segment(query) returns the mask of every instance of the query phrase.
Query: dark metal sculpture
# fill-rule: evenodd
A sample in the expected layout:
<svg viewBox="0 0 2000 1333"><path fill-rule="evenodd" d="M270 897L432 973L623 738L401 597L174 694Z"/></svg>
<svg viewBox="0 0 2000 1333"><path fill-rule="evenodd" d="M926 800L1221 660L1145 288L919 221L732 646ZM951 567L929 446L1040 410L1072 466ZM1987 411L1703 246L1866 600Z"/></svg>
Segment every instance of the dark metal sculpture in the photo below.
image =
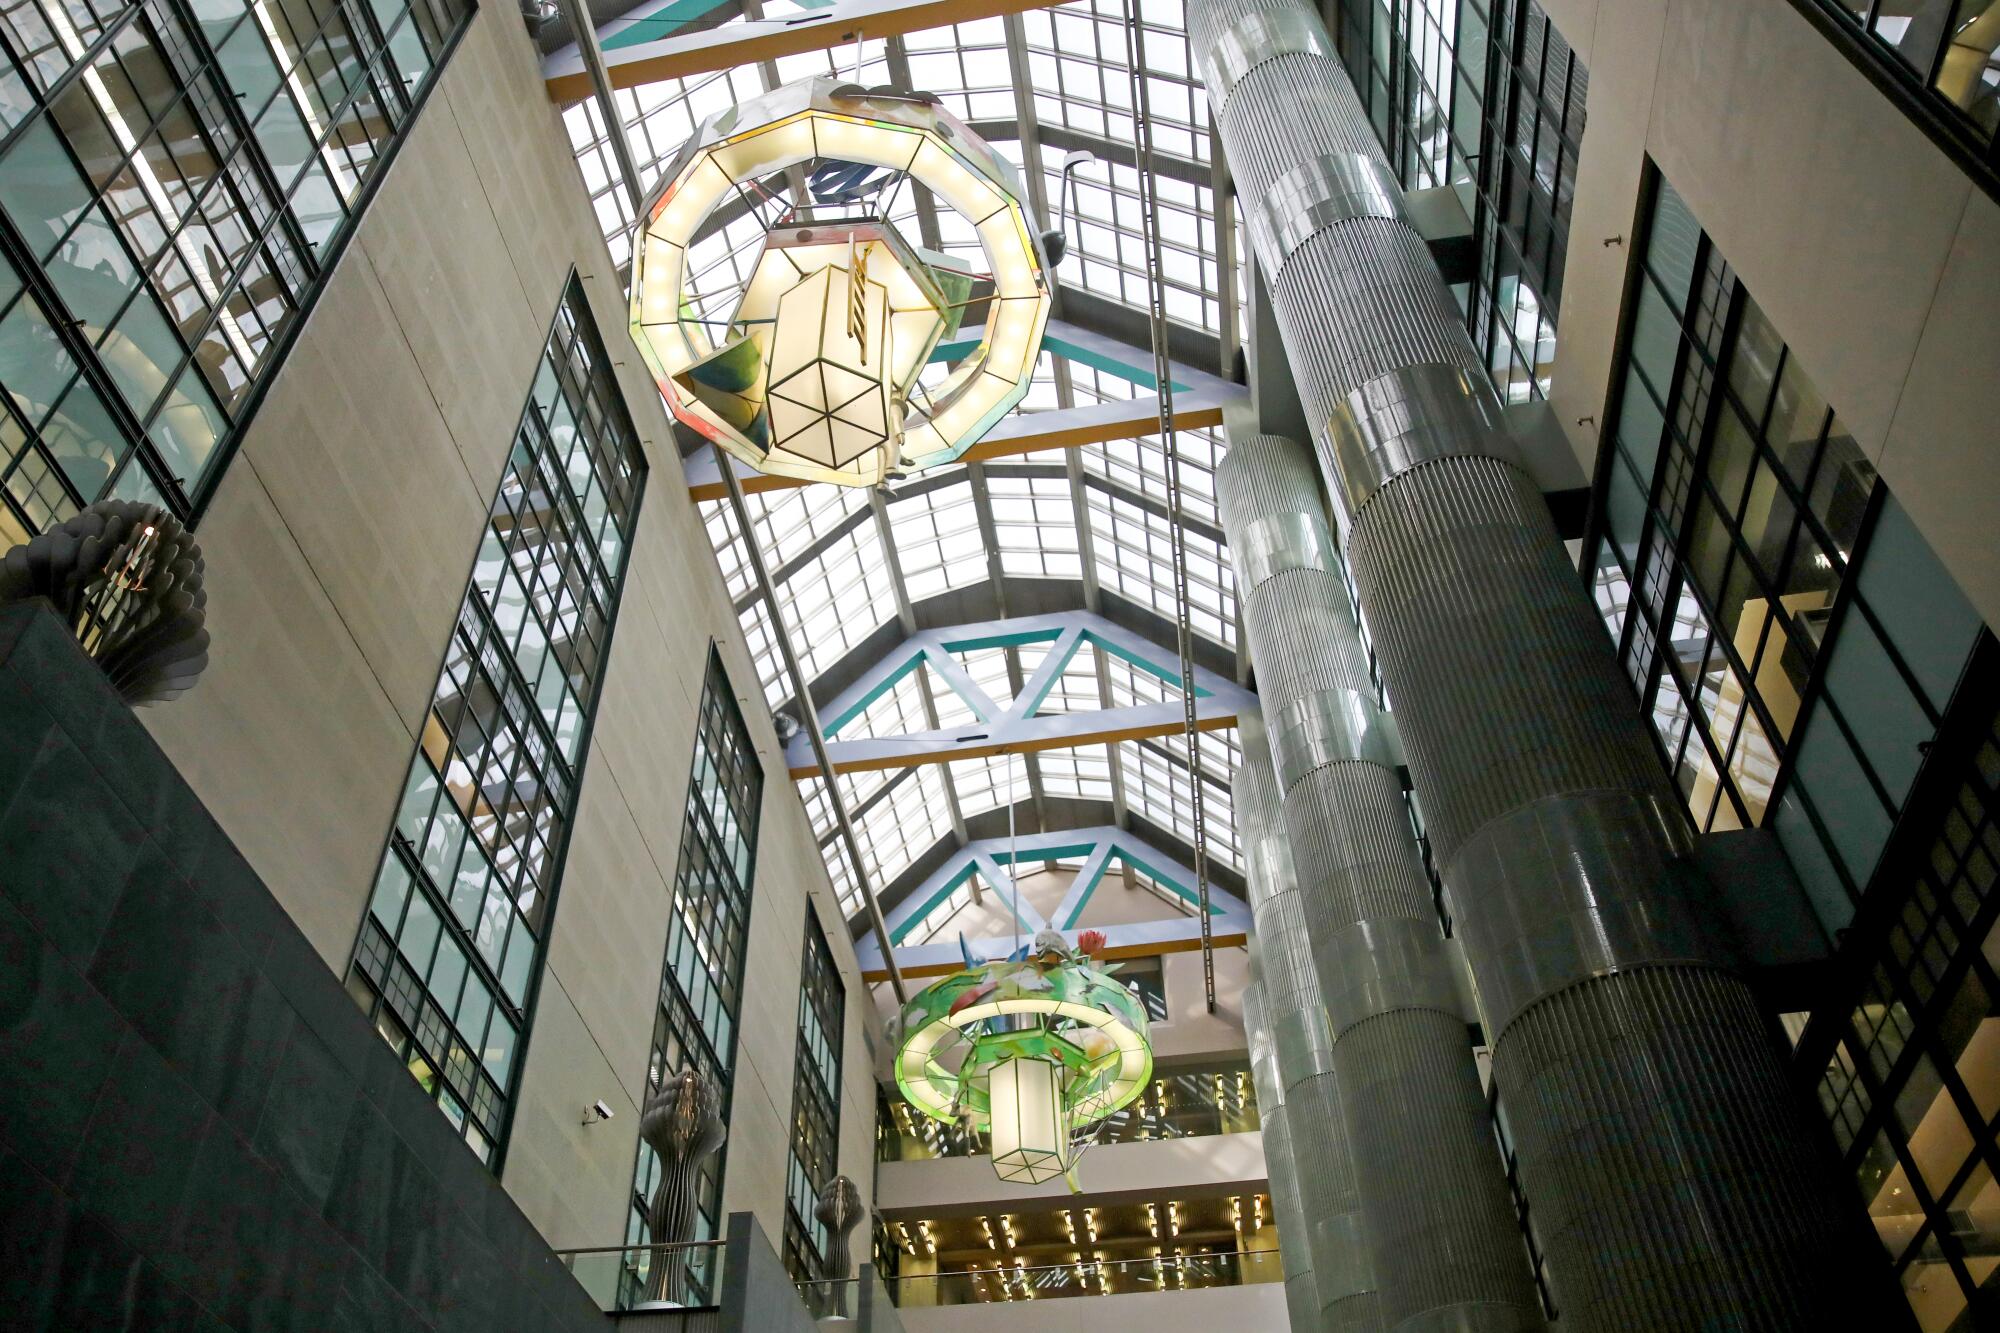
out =
<svg viewBox="0 0 2000 1333"><path fill-rule="evenodd" d="M700 1164L720 1146L726 1133L720 1114L721 1095L716 1085L691 1066L669 1076L640 1113L639 1136L657 1154L660 1176L646 1216L652 1245L676 1245L692 1239ZM647 1284L648 1300L685 1304L687 1294L686 1253L679 1250L655 1250Z"/></svg>
<svg viewBox="0 0 2000 1333"><path fill-rule="evenodd" d="M109 499L95 504L0 557L0 605L42 597L65 619L80 644L128 703L139 705L171 700L189 690L207 664L210 637L205 628L204 563L198 546L179 521L158 506Z"/></svg>
<svg viewBox="0 0 2000 1333"><path fill-rule="evenodd" d="M827 1230L827 1276L834 1281L831 1287L832 1317L846 1318L847 1310L845 1279L850 1276L851 1258L849 1236L863 1216L862 1202L856 1184L842 1173L832 1178L820 1192L813 1215Z"/></svg>

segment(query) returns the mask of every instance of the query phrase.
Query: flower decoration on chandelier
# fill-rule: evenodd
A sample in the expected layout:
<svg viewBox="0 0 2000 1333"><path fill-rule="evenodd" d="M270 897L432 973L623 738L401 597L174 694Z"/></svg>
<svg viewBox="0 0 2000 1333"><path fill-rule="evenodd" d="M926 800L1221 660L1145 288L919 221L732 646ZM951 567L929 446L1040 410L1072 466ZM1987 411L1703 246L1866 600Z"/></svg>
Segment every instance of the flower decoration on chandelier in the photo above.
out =
<svg viewBox="0 0 2000 1333"><path fill-rule="evenodd" d="M1104 947L1101 932L1085 932L1073 950L1058 931L1042 931L1032 944L1006 959L969 965L915 996L901 1011L902 1040L895 1063L898 1085L910 1104L934 1119L989 1133L995 1172L1004 1180L1035 1185L1062 1174L1077 1188L1072 1169L1105 1118L1135 1100L1147 1084L1153 1064L1143 1003L1090 955Z"/></svg>
<svg viewBox="0 0 2000 1333"><path fill-rule="evenodd" d="M1022 399L1029 386L1051 302L1045 259L1033 234L1015 168L929 95L861 87L822 76L797 81L708 118L675 158L642 211L634 243L631 331L676 418L731 455L765 473L851 485L875 485L893 474L956 460ZM713 318L715 294L692 291L691 253L711 212L727 197L768 198L763 181L813 163L808 197L769 223L760 255L727 320ZM907 244L889 220L866 207L893 192L908 179L971 224L989 272ZM925 367L968 310L985 311L978 343L932 384L920 381Z"/></svg>

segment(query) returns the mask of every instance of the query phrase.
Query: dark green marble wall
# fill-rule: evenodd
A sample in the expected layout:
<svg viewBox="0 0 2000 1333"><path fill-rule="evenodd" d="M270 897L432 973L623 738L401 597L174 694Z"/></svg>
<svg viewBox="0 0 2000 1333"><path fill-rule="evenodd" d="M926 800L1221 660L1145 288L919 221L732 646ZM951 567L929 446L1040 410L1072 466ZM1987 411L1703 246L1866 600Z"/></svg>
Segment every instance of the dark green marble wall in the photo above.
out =
<svg viewBox="0 0 2000 1333"><path fill-rule="evenodd" d="M0 608L0 1325L10 1329L279 1330L607 1330L611 1321L584 1295L500 1186L460 1143L133 716L44 607Z"/></svg>

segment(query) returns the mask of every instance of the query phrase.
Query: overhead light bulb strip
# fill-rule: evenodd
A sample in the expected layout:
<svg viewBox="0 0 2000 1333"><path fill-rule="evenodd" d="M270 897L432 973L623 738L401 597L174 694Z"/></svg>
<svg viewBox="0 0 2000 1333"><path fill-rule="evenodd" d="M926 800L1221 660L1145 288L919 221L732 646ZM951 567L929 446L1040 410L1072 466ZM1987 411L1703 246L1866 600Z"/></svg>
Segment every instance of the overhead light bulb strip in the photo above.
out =
<svg viewBox="0 0 2000 1333"><path fill-rule="evenodd" d="M1212 1014L1217 1008L1207 857L1207 835L1200 764L1183 497L1176 441L1155 168L1148 87L1143 70L1143 40L1140 17L1134 0L1126 0L1127 53L1138 150L1138 189L1148 276L1148 308L1159 411L1159 433L1165 457L1166 499L1170 528L1177 642L1191 806L1193 866L1197 887L1206 1010Z"/></svg>

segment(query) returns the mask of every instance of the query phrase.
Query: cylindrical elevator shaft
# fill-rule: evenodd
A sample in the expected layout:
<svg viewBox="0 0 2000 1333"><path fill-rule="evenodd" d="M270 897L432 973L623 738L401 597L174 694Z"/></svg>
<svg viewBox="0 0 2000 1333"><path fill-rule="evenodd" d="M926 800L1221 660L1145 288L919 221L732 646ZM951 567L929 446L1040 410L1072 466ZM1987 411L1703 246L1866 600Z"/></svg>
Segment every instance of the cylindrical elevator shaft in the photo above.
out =
<svg viewBox="0 0 2000 1333"><path fill-rule="evenodd" d="M1837 1327L1873 1302L1872 1272L1853 1254L1828 1175L1788 1090L1769 1026L1736 969L1726 932L1687 861L1687 823L1536 486L1514 457L1486 374L1318 16L1303 0L1193 0L1189 31L1283 341L1345 520L1347 553L1474 979L1554 1297L1565 1326L1582 1329Z"/></svg>
<svg viewBox="0 0 2000 1333"><path fill-rule="evenodd" d="M1282 817L1270 795L1270 758L1260 722L1253 716L1245 718L1241 730L1244 757L1233 783L1235 815L1251 901L1262 1008L1277 1076L1283 1088L1289 1162L1301 1210L1318 1309L1309 1323L1293 1313L1293 1329L1377 1333L1383 1329L1337 1081L1332 1065L1332 1041L1317 973L1307 941L1296 877Z"/></svg>
<svg viewBox="0 0 2000 1333"><path fill-rule="evenodd" d="M1258 964L1253 960L1253 977L1242 993L1242 1010L1254 1088L1258 1104L1266 1170L1285 1277L1287 1310L1294 1333L1310 1333L1320 1327L1321 1313L1312 1267L1312 1254L1307 1217L1298 1189L1283 1082L1278 1069L1274 1039L1262 993Z"/></svg>
<svg viewBox="0 0 2000 1333"><path fill-rule="evenodd" d="M1255 766L1248 743L1235 791L1240 823L1254 829L1267 811L1281 820L1296 878L1296 918L1271 924L1294 932L1280 940L1257 921L1260 952L1307 950L1326 1009L1362 1220L1385 1329L1514 1332L1544 1326L1482 1093L1450 961L1408 816L1387 720L1376 706L1366 659L1325 519L1310 456L1292 441L1233 430L1218 476L1218 494L1269 735L1272 764ZM1246 856L1262 853L1245 833Z"/></svg>

